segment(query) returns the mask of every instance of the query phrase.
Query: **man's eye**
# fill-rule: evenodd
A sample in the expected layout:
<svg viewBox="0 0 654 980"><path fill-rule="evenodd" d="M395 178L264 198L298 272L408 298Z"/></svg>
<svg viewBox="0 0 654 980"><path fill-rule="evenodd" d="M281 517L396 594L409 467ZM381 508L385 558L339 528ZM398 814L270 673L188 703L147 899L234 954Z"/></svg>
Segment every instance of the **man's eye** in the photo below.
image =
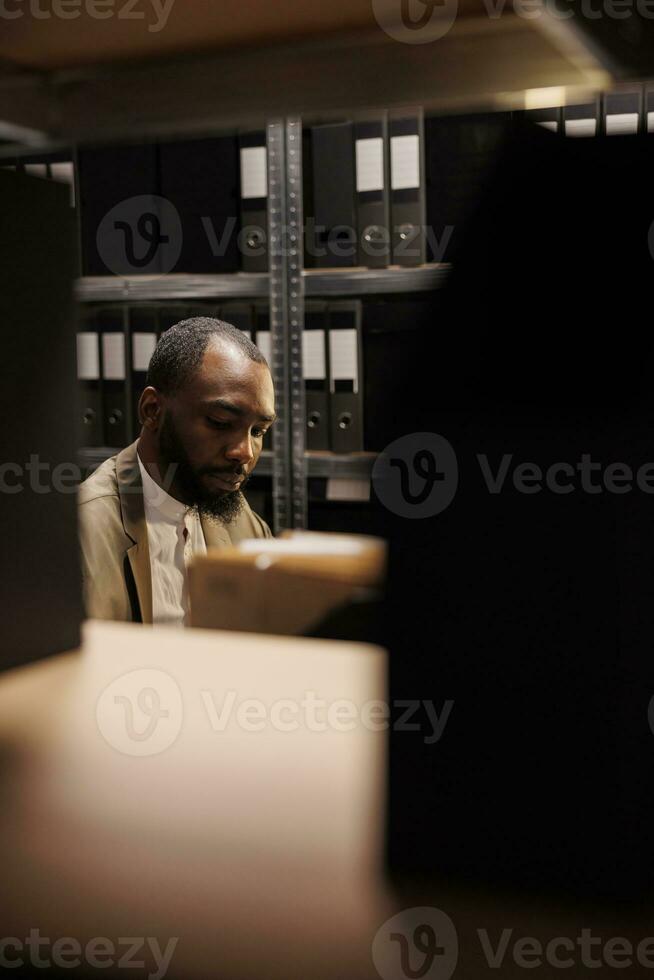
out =
<svg viewBox="0 0 654 980"><path fill-rule="evenodd" d="M261 438L265 435L267 430L257 427L252 428L252 434L254 438Z"/></svg>
<svg viewBox="0 0 654 980"><path fill-rule="evenodd" d="M218 429L223 430L228 428L230 423L225 421L217 420L207 416L208 423L214 428Z"/></svg>

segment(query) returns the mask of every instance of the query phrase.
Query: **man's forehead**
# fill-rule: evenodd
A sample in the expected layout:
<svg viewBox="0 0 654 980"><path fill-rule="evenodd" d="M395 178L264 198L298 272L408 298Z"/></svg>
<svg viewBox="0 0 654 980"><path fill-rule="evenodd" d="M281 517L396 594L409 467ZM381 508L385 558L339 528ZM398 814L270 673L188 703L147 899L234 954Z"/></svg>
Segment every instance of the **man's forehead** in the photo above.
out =
<svg viewBox="0 0 654 980"><path fill-rule="evenodd" d="M243 351L236 344L219 341L211 341L206 350L203 359L191 383L194 397L209 400L227 397L254 400L258 403L265 403L264 407L269 411L273 411L274 399L274 390L269 369L266 363L254 361Z"/></svg>

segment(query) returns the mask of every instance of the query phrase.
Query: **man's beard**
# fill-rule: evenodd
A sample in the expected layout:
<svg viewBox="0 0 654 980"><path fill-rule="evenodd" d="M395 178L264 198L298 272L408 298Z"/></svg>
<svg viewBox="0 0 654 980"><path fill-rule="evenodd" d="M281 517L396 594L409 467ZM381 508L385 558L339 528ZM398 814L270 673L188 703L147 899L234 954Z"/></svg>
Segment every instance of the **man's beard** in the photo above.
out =
<svg viewBox="0 0 654 980"><path fill-rule="evenodd" d="M239 515L243 508L243 498L240 492L247 482L247 477L241 484L238 490L213 492L205 488L201 480L202 474L216 474L230 477L243 473L242 467L196 469L189 460L170 413L166 413L160 430L159 451L162 478L170 485L173 479L187 505L196 509L199 516L226 524L232 523Z"/></svg>

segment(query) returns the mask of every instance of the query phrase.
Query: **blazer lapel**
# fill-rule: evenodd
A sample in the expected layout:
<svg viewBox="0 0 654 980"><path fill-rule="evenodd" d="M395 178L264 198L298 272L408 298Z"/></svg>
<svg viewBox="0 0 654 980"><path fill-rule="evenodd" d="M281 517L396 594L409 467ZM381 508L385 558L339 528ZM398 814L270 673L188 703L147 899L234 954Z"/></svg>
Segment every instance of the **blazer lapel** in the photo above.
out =
<svg viewBox="0 0 654 980"><path fill-rule="evenodd" d="M202 517L201 524L207 548L223 548L232 546L232 540L226 528L222 523Z"/></svg>
<svg viewBox="0 0 654 980"><path fill-rule="evenodd" d="M137 455L137 441L118 453L116 460L116 470L123 524L127 534L134 542L127 552L136 587L143 623L152 624L152 595L151 572L147 528L140 471Z"/></svg>

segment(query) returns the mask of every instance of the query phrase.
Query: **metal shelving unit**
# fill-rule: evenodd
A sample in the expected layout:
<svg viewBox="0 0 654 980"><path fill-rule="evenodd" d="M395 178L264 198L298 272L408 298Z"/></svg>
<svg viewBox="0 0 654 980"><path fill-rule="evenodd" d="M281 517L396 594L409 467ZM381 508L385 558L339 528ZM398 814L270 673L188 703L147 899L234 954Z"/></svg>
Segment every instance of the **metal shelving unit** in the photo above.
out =
<svg viewBox="0 0 654 980"><path fill-rule="evenodd" d="M446 281L451 267L446 263L434 263L412 268L393 266L383 269L352 268L331 270L316 269L304 270L303 275L306 295L310 297L341 297L361 295L430 291L442 287Z"/></svg>
<svg viewBox="0 0 654 980"><path fill-rule="evenodd" d="M438 56L432 43L399 43L389 24L382 24L369 3L357 5L346 25L339 8L322 5L320 30L313 25L314 14L298 3L292 22L283 24L267 9L269 42L261 42L261 19L232 13L216 24L214 9L168 26L166 53L155 58L156 38L146 32L130 37L132 45L125 58L124 38L88 20L84 51L101 53L96 62L77 51L68 25L55 17L48 26L47 56L29 45L20 23L6 21L5 68L0 79L1 161L28 152L38 152L103 141L198 137L262 125L261 94L264 90L270 151L276 152L276 183L269 184L269 233L279 218L288 227L290 218L302 215L300 113L326 121L369 106L424 106L437 111L526 108L526 93L564 84L568 93L600 90L608 84L608 72L574 25L558 24L556 34L509 10L496 19L481 15L475 6L463 5L445 36L437 25ZM84 278L77 283L78 301L123 304L153 301L269 298L273 339L272 365L282 418L274 455L263 455L257 472L272 474L277 526L301 526L306 516L306 476L358 476L369 473L374 456L363 454L350 457L305 453L301 364L304 297L326 298L427 291L441 287L450 269L442 264L410 269L303 270L301 245L294 268L287 256L271 264L271 274ZM80 453L83 465L96 465L112 451L103 448ZM23 51L21 63L12 64L14 49ZM396 70L401 55L403 72Z"/></svg>
<svg viewBox="0 0 654 980"><path fill-rule="evenodd" d="M268 297L270 276L265 273L236 273L218 275L168 275L157 277L82 277L77 284L77 297L80 302L143 301L206 299L252 299ZM449 264L427 264L414 268L389 267L385 269L348 268L331 270L315 269L300 271L306 297L341 297L361 295L428 291L439 288L445 283L450 270Z"/></svg>
<svg viewBox="0 0 654 980"><path fill-rule="evenodd" d="M446 281L451 267L447 264L428 264L414 268L389 267L382 269L355 268L302 270L301 266L302 204L301 162L290 153L301 143L301 121L297 118L271 121L268 126L269 174L269 236L271 244L271 272L251 274L193 275L176 274L153 277L85 277L78 280L76 290L78 301L128 303L154 301L270 298L272 338L272 370L277 396L276 450L262 453L255 474L272 477L275 530L306 526L308 501L307 477L369 479L376 453L337 454L304 452L304 390L301 351L305 296L326 298L438 290ZM80 450L80 466L87 472L118 451L109 447ZM274 249L275 239L290 235L295 228L297 249Z"/></svg>
<svg viewBox="0 0 654 980"><path fill-rule="evenodd" d="M157 276L139 276L127 277L111 276L83 277L77 281L76 290L77 299L82 302L89 302L186 300L222 298L229 299L266 298L269 292L269 275L265 273L246 273L238 272L233 274L203 275L172 274Z"/></svg>

